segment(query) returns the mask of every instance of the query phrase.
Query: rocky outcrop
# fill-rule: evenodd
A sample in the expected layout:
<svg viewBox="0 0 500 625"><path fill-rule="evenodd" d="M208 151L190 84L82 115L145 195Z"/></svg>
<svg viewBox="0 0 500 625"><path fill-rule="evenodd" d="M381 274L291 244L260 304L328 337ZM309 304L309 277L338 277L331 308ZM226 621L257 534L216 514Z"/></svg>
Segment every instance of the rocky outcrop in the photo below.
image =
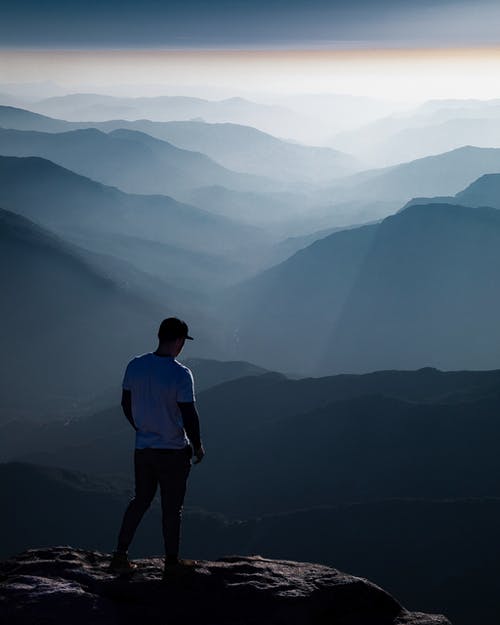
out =
<svg viewBox="0 0 500 625"><path fill-rule="evenodd" d="M138 623L182 625L451 625L445 617L407 611L389 594L371 582L322 565L282 560L273 560L255 556L248 557L232 556L213 561L200 561L185 574L162 581L162 558L149 558L136 561L139 567L131 576L116 576L107 571L110 558L108 554L65 547L55 547L44 549L31 549L0 564L0 622L12 625L125 625Z"/></svg>

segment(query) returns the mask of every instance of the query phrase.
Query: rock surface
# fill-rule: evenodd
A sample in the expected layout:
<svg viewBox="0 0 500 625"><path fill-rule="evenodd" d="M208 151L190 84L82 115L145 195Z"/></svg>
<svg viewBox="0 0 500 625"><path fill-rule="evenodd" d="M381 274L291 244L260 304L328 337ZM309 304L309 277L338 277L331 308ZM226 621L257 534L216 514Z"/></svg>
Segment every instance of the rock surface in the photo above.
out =
<svg viewBox="0 0 500 625"><path fill-rule="evenodd" d="M140 623L184 625L451 625L445 617L406 611L393 597L371 582L322 565L282 560L237 556L225 557L215 561L200 561L186 574L162 581L162 558L137 559L138 569L132 576L116 576L107 571L110 558L108 554L65 547L54 547L45 549L31 549L0 564L0 622L12 625L111 625Z"/></svg>

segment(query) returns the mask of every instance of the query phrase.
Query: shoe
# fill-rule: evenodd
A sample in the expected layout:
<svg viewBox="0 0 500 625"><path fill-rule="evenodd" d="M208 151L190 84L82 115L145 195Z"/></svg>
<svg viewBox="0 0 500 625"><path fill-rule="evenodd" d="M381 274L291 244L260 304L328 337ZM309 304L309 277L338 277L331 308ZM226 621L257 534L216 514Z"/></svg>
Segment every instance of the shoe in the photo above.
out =
<svg viewBox="0 0 500 625"><path fill-rule="evenodd" d="M195 560L187 559L166 559L165 562L163 574L163 580L166 580L185 575L193 571L195 566L199 563Z"/></svg>
<svg viewBox="0 0 500 625"><path fill-rule="evenodd" d="M112 572L120 574L133 572L137 569L137 565L129 561L127 553L118 552L114 552L110 563L108 569L111 573Z"/></svg>

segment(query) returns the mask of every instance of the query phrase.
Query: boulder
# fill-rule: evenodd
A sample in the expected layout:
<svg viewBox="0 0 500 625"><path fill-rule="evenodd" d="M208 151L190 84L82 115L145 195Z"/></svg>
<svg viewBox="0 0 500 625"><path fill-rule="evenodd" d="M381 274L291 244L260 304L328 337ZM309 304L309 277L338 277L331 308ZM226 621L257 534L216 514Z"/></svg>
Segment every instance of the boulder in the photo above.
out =
<svg viewBox="0 0 500 625"><path fill-rule="evenodd" d="M407 611L389 594L368 580L350 575L323 565L257 557L230 556L213 561L198 561L181 574L169 576L166 582L162 580L163 558L157 557L135 560L139 567L132 574L118 575L108 572L110 554L67 547L52 547L44 549L31 549L0 563L0 622L12 625L130 625L138 623L180 625L451 625L445 617Z"/></svg>

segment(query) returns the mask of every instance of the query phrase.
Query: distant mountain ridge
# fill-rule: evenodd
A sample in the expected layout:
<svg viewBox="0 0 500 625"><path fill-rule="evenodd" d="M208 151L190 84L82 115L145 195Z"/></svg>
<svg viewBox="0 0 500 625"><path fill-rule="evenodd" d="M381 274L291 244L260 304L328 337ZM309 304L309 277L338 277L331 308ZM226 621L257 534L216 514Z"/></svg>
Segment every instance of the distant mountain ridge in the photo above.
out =
<svg viewBox="0 0 500 625"><path fill-rule="evenodd" d="M345 179L337 188L332 187L330 191L332 199L344 200L348 198L368 198L403 203L416 196L430 196L451 195L458 192L482 175L500 172L500 148L483 148L472 146L463 146L451 151L384 168L365 171Z"/></svg>
<svg viewBox="0 0 500 625"><path fill-rule="evenodd" d="M347 149L360 158L364 158L374 166L387 166L453 150L465 145L472 145L485 148L498 147L500 135L500 101L496 99L486 100L431 100L411 111L381 118L358 128L339 133L330 139L328 144L343 150Z"/></svg>
<svg viewBox="0 0 500 625"><path fill-rule="evenodd" d="M176 201L166 196L128 194L76 174L47 160L36 157L0 157L0 205L19 213L93 251L113 254L131 262L137 261L141 269L163 277L168 281L175 276L182 281L183 273L179 275L178 269L186 273L187 284L192 283L200 253L205 255L202 273L211 272L224 275L225 270L234 276L235 270L245 272L245 264L250 263L251 267L261 259L255 253L260 247L267 248L268 238L263 231ZM228 255L234 257L232 264L220 262ZM190 261L185 252L192 252L198 255ZM168 245L163 259L160 244ZM127 237L128 248L119 237Z"/></svg>
<svg viewBox="0 0 500 625"><path fill-rule="evenodd" d="M234 97L221 100L210 100L186 96L167 96L127 98L93 94L70 94L49 98L26 106L35 112L75 121L103 121L119 117L127 120L146 119L162 121L202 119L209 122L230 122L254 127L266 132L271 132L280 136L291 136L302 141L310 135L309 127L318 127L318 121L282 106L262 104L239 97Z"/></svg>
<svg viewBox="0 0 500 625"><path fill-rule="evenodd" d="M251 127L232 123L211 123L200 121L179 121L161 122L144 119L131 120L120 119L98 122L75 121L71 122L44 116L25 110L0 105L0 127L17 130L62 133L91 127L107 133L120 129L142 132L188 151L201 152L228 169L266 178L274 178L288 183L300 181L309 182L330 181L359 169L357 162L349 155L330 148L305 145L289 142Z"/></svg>
<svg viewBox="0 0 500 625"><path fill-rule="evenodd" d="M389 368L415 368L430 366L447 369L479 368L486 369L498 366L500 335L496 318L500 313L500 299L494 285L500 266L500 212L492 208L472 208L447 204L431 204L419 206L413 205L377 224L334 233L300 251L282 263L231 289L220 303L230 329L238 334L233 346L233 355L286 372L286 367L302 373L359 372ZM303 355L296 348L297 331L307 334L308 348Z"/></svg>
<svg viewBox="0 0 500 625"><path fill-rule="evenodd" d="M325 353L323 362L329 367L350 371L386 368L410 368L426 365L447 369L462 369L466 368L489 369L499 365L500 330L495 320L500 313L500 294L492 288L500 269L500 211L490 208L470 208L456 205L435 204L426 206L412 206L381 223L362 270L330 337L331 352Z"/></svg>
<svg viewBox="0 0 500 625"><path fill-rule="evenodd" d="M60 133L0 129L0 151L3 156L27 157L36 156L50 160L58 164L102 183L118 187L129 193L157 193L182 198L195 188L209 184L217 184L238 190L273 187L270 180L232 172L212 161L205 155L181 149L137 131L118 129L105 133L92 127Z"/></svg>

